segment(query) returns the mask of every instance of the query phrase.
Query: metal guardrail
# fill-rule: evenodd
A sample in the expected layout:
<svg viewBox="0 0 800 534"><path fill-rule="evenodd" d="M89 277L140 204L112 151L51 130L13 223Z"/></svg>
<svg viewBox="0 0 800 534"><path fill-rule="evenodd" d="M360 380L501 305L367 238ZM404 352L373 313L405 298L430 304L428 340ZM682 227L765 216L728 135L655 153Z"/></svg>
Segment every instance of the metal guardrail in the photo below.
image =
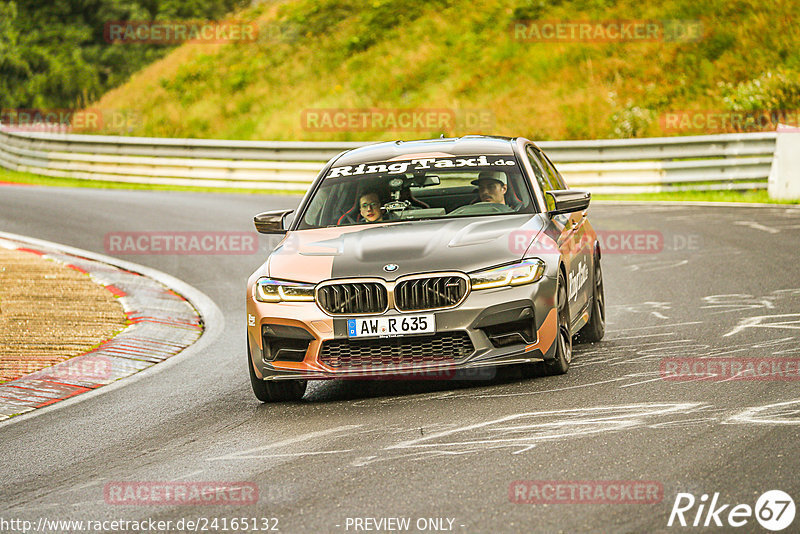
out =
<svg viewBox="0 0 800 534"><path fill-rule="evenodd" d="M372 143L366 142L285 142L158 138L84 135L48 132L16 132L0 129L0 167L47 176L120 182L234 188L266 189L293 192L306 190L326 161L342 151ZM571 187L581 187L596 193L633 193L688 190L766 189L776 143L776 134L772 132L681 137L610 140L538 142L557 165Z"/></svg>

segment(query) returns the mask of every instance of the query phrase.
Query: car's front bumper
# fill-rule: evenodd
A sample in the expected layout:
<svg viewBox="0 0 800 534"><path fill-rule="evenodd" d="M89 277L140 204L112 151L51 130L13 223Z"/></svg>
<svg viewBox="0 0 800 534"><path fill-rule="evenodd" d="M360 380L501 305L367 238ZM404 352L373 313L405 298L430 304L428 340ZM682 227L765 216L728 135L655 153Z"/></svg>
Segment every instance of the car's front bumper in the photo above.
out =
<svg viewBox="0 0 800 534"><path fill-rule="evenodd" d="M347 317L332 317L321 310L315 302L279 303L264 303L254 299L252 283L248 290L247 304L248 324L248 342L256 376L267 380L395 377L400 378L456 378L473 376L470 370L553 358L557 328L556 312L554 308L555 278L544 277L536 283L520 286L474 291L456 308L430 312L422 311L403 314L392 309L382 315L397 316L431 313L435 315L436 337L424 336L383 339L384 343L403 347L396 350L401 352L413 346L414 358L401 358L390 364L365 364L362 358L359 365L331 366L330 358L322 357L323 343L334 340L345 340L337 344L346 351L351 343L369 343L373 346L381 344L381 338L376 341L347 340ZM443 336L460 335L466 334L473 349L468 353L443 361L440 355L435 354L438 339ZM527 331L515 336L512 331L521 325L527 325Z"/></svg>

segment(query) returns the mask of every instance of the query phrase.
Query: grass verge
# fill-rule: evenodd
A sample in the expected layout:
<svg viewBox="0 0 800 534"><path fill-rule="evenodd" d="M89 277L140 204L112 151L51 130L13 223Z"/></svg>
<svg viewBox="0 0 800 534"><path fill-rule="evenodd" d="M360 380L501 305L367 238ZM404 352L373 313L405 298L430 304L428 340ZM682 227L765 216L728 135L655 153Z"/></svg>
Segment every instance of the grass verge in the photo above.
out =
<svg viewBox="0 0 800 534"><path fill-rule="evenodd" d="M631 194L619 195L593 195L592 198L598 200L621 200L638 201L715 202L759 203L776 204L800 204L800 199L794 200L777 200L769 197L767 190L751 190L747 191L693 191Z"/></svg>
<svg viewBox="0 0 800 534"><path fill-rule="evenodd" d="M257 189L251 189L185 186L153 184L141 184L105 181L86 180L70 178L51 177L21 172L0 168L0 182L60 187L78 187L102 189L173 191L207 192L212 193L257 194L286 196L291 195L300 196L305 192L289 192L281 190Z"/></svg>

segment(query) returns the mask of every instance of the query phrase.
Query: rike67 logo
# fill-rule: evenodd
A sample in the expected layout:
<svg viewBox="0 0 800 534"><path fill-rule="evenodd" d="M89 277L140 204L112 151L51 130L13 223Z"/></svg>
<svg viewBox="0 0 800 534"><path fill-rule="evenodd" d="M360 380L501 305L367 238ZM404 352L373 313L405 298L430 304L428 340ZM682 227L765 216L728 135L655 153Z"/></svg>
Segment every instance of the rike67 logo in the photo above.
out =
<svg viewBox="0 0 800 534"><path fill-rule="evenodd" d="M747 504L741 504L733 505L720 503L718 492L714 493L710 501L708 494L702 494L698 501L692 493L678 493L668 520L667 526L695 527L724 526L737 528L750 524L753 518L765 529L777 532L785 529L792 524L795 517L795 504L792 498L786 493L780 490L771 490L764 493L757 499L754 508ZM746 531L752 531L751 525Z"/></svg>

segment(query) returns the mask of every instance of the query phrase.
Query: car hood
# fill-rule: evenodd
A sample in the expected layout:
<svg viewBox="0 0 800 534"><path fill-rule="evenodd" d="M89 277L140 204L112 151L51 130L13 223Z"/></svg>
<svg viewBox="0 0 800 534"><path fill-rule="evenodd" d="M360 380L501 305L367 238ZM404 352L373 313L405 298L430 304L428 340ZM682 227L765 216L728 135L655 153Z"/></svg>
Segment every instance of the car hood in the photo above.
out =
<svg viewBox="0 0 800 534"><path fill-rule="evenodd" d="M290 232L268 259L268 277L315 283L331 278L356 277L378 277L391 280L403 275L421 272L453 270L469 272L520 259L527 247L542 230L545 221L541 215L519 214L518 215L477 217L326 228ZM397 265L396 270L388 272L383 268L388 264Z"/></svg>

